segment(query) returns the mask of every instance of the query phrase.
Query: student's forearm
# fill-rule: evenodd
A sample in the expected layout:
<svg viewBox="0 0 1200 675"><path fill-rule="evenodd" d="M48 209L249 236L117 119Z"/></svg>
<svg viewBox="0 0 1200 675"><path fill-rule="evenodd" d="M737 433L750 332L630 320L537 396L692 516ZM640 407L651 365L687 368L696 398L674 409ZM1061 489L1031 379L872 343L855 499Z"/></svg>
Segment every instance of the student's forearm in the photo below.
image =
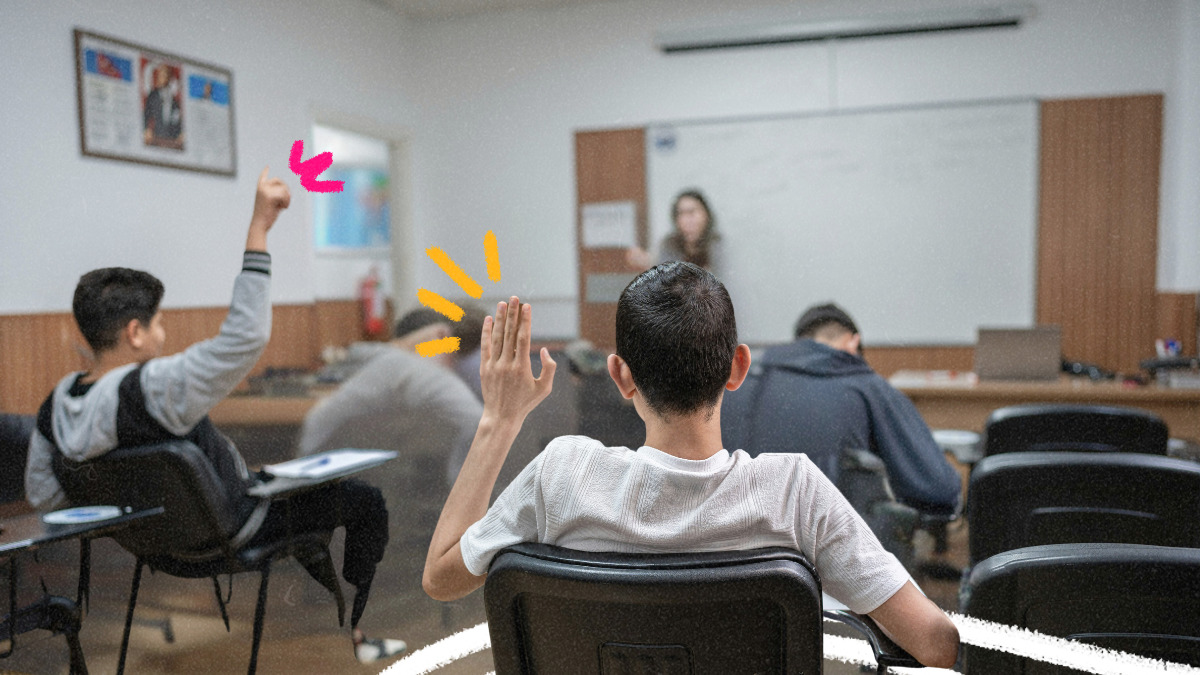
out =
<svg viewBox="0 0 1200 675"><path fill-rule="evenodd" d="M252 221L249 228L246 241L245 250L250 251L259 251L264 252L268 251L267 244L267 233L271 226L256 219Z"/></svg>
<svg viewBox="0 0 1200 675"><path fill-rule="evenodd" d="M486 514L492 492L500 470L521 427L521 421L492 418L486 412L481 420L465 461L445 503L430 544L425 568L424 581L427 590L440 589L439 594L458 594L458 586L471 580L453 578L449 555L468 528ZM463 594L474 589L466 588Z"/></svg>
<svg viewBox="0 0 1200 675"><path fill-rule="evenodd" d="M459 539L468 527L479 520L486 512L496 480L521 425L510 420L489 419L486 415L480 423L464 464L448 497L435 531L430 552L440 556L451 548Z"/></svg>
<svg viewBox="0 0 1200 675"><path fill-rule="evenodd" d="M944 613L918 590L911 582L907 582L898 592L869 614L886 635L925 666L945 668L951 668L957 660L959 644L959 635L956 627Z"/></svg>

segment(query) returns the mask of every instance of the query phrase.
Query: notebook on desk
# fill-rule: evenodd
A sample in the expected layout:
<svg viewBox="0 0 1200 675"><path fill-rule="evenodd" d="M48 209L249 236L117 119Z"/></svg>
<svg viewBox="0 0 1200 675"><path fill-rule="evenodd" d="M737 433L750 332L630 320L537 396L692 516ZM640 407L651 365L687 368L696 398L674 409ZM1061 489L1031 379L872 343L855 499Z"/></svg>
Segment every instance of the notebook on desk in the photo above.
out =
<svg viewBox="0 0 1200 675"><path fill-rule="evenodd" d="M1061 372L1061 330L1059 326L1038 326L1033 328L1014 329L1010 328L979 328L974 358L974 369L980 380L1057 380Z"/></svg>

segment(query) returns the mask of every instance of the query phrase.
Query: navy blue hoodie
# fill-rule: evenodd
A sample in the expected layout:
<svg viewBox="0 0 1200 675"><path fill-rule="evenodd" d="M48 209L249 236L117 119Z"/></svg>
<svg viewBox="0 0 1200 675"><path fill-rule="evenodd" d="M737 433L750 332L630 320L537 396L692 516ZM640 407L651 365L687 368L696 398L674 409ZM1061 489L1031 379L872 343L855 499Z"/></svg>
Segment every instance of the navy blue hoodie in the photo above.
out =
<svg viewBox="0 0 1200 675"><path fill-rule="evenodd" d="M954 512L960 500L961 481L912 403L871 369L863 359L806 338L769 349L760 361L755 361L744 384L737 391L726 392L721 413L722 433L726 449L743 449L751 455L781 452L804 453L836 484L840 458L844 450L867 450L882 458L893 492L900 501L923 512L945 514Z"/></svg>

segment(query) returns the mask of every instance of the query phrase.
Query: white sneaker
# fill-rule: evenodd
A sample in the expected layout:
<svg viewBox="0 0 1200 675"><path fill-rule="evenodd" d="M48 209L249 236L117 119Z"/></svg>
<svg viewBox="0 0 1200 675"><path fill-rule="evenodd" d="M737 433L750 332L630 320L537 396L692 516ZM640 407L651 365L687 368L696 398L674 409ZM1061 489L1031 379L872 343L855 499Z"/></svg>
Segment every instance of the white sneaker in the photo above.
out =
<svg viewBox="0 0 1200 675"><path fill-rule="evenodd" d="M402 640L379 638L366 638L361 642L355 645L355 656L360 663L369 664L385 658L400 655L406 651L408 645Z"/></svg>

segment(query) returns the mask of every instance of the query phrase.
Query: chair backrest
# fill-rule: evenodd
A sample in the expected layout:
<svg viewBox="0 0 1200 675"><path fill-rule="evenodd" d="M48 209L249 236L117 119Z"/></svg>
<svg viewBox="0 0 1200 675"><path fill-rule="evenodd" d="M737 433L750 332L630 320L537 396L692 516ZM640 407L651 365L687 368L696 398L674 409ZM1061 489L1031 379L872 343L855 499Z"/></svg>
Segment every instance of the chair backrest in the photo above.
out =
<svg viewBox="0 0 1200 675"><path fill-rule="evenodd" d="M501 551L494 560L485 583L485 601L496 674L547 673L597 674L650 672L667 674L820 673L822 662L822 605L820 584L813 567L799 552L781 548L726 552L648 555L637 554L588 553L539 544L521 544Z"/></svg>
<svg viewBox="0 0 1200 675"><path fill-rule="evenodd" d="M1023 548L993 556L973 568L960 593L960 609L967 615L1143 656L1200 666L1200 553L1199 549L1119 544L1060 544ZM967 673L987 674L998 673L1034 675L1080 672L995 651L963 645Z"/></svg>
<svg viewBox="0 0 1200 675"><path fill-rule="evenodd" d="M24 472L28 454L28 447L31 435L35 426L35 417L31 415L0 413L0 504L23 500L25 496L24 487Z"/></svg>
<svg viewBox="0 0 1200 675"><path fill-rule="evenodd" d="M993 411L985 424L983 446L984 456L1012 452L1069 450L1076 451L1135 452L1163 455L1167 453L1168 429L1162 419L1152 413L1138 409L1108 406L1052 404L1035 404L1007 407Z"/></svg>
<svg viewBox="0 0 1200 675"><path fill-rule="evenodd" d="M1028 546L1061 543L1120 543L1200 547L1200 463L1140 453L1027 452L984 457L973 469L968 492L969 551L972 564L1001 552Z"/></svg>
<svg viewBox="0 0 1200 675"><path fill-rule="evenodd" d="M187 440L173 440L155 444L114 450L98 458L75 465L61 476L60 482L70 501L76 504L106 504L132 507L138 509L162 506L165 510L163 515L131 527L114 536L122 546L137 555L196 552L226 544L241 524L242 518L236 505L231 502L214 469L198 446Z"/></svg>

